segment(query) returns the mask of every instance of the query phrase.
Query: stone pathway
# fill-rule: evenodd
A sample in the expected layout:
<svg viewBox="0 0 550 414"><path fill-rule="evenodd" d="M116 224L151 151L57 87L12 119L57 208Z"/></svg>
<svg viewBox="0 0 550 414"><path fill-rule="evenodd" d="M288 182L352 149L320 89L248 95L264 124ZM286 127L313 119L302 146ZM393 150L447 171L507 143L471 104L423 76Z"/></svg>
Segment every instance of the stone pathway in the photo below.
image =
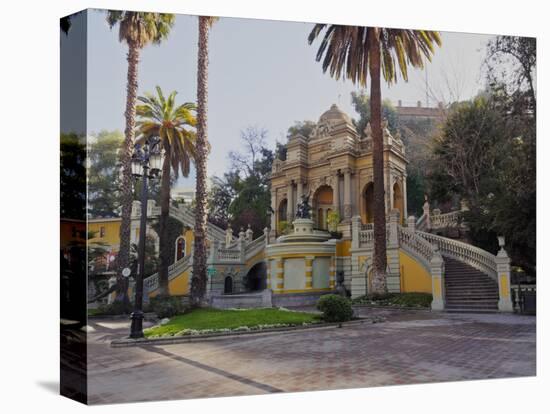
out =
<svg viewBox="0 0 550 414"><path fill-rule="evenodd" d="M109 348L110 341L128 334L127 321L97 321L90 323L94 331L89 334L88 356L89 366L89 403L94 404L171 399L177 399L333 389L524 376L536 375L536 326L534 317L496 314L451 314L362 308L359 312L363 315L386 317L385 322L319 330L310 330L223 339L182 344L121 348Z"/></svg>

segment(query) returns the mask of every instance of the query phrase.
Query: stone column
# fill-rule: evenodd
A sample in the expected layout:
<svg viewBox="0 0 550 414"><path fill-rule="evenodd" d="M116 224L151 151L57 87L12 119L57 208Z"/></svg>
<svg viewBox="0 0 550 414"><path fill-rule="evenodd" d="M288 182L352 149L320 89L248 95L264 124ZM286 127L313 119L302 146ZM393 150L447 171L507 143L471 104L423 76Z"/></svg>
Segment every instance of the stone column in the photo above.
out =
<svg viewBox="0 0 550 414"><path fill-rule="evenodd" d="M329 287L330 289L334 289L336 284L335 281L335 273L336 269L335 260L335 256L331 256L330 260L329 275Z"/></svg>
<svg viewBox="0 0 550 414"><path fill-rule="evenodd" d="M287 186L287 221L290 225L293 222L294 218L294 207L293 192L293 188L292 181L289 181L289 182Z"/></svg>
<svg viewBox="0 0 550 414"><path fill-rule="evenodd" d="M340 206L339 185L339 173L335 171L334 177L333 198L333 209L340 217Z"/></svg>
<svg viewBox="0 0 550 414"><path fill-rule="evenodd" d="M432 279L432 290L433 300L431 306L432 310L444 310L445 304L444 279L444 264L443 259L439 252L440 251L436 251L430 262L430 271Z"/></svg>
<svg viewBox="0 0 550 414"><path fill-rule="evenodd" d="M313 269L312 267L313 265L314 256L306 256L305 259L305 288L308 289L312 289L313 287L312 273Z"/></svg>
<svg viewBox="0 0 550 414"><path fill-rule="evenodd" d="M271 262L273 261L269 260L266 260L266 266L267 270L266 279L266 289L272 289L272 271L275 269L272 269Z"/></svg>
<svg viewBox="0 0 550 414"><path fill-rule="evenodd" d="M295 204L301 202L301 198L303 194L303 182L301 178L297 181L297 189L296 200Z"/></svg>
<svg viewBox="0 0 550 414"><path fill-rule="evenodd" d="M513 304L511 298L510 273L510 259L504 248L504 237L499 236L499 243L500 249L496 256L497 273L499 294L498 309L502 312L513 312Z"/></svg>
<svg viewBox="0 0 550 414"><path fill-rule="evenodd" d="M276 190L272 189L271 196L271 207L273 211L271 214L271 222L270 224L272 233L277 231L277 221L278 207L277 203Z"/></svg>
<svg viewBox="0 0 550 414"><path fill-rule="evenodd" d="M352 238L351 245L352 249L356 249L360 247L360 239L361 221L361 217L359 216L354 216L352 219Z"/></svg>
<svg viewBox="0 0 550 414"><path fill-rule="evenodd" d="M416 218L413 216L409 216L407 220L407 227L410 231L414 233L416 230Z"/></svg>
<svg viewBox="0 0 550 414"><path fill-rule="evenodd" d="M347 168L344 172L344 218L347 220L351 219L352 212L351 197L351 169Z"/></svg>
<svg viewBox="0 0 550 414"><path fill-rule="evenodd" d="M275 258L275 268L276 282L274 291L280 293L284 288L284 264L282 259L281 258L277 258L276 260Z"/></svg>
<svg viewBox="0 0 550 414"><path fill-rule="evenodd" d="M407 203L407 190L406 179L406 175L403 175L402 178L401 185L402 183L402 187L403 207L403 216L402 218L403 222L405 221L408 216Z"/></svg>

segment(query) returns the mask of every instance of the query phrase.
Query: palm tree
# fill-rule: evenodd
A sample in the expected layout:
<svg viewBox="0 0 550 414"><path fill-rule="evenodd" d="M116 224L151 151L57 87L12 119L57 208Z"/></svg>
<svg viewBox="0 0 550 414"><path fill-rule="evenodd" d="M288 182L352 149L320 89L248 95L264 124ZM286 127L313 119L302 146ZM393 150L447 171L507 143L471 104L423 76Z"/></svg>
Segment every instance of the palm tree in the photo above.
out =
<svg viewBox="0 0 550 414"><path fill-rule="evenodd" d="M207 172L206 165L209 148L207 136L207 109L208 87L208 45L210 29L217 18L206 16L199 16L198 29L198 56L197 79L197 131L195 164L196 168L196 201L194 238L193 271L191 290L191 305L198 306L203 302L206 291L206 234L207 212L207 197L206 190Z"/></svg>
<svg viewBox="0 0 550 414"><path fill-rule="evenodd" d="M161 88L156 86L157 96L148 93L137 98L140 103L136 108L137 122L137 142L143 142L150 137L159 137L164 151L164 159L162 168L161 189L160 195L161 201L161 208L159 238L160 261L159 274L159 287L161 295L168 295L168 268L171 262L168 229L168 223L170 200L171 171L178 179L180 171L185 178L189 175L191 161L195 156L195 133L194 128L196 124L195 112L196 108L195 104L188 102L176 107L175 100L177 92L173 91L166 99Z"/></svg>
<svg viewBox="0 0 550 414"><path fill-rule="evenodd" d="M359 83L365 88L368 74L371 78L370 106L373 143L373 185L374 242L373 273L372 287L374 292L383 292L387 291L386 280L387 257L386 252L386 225L384 193L383 149L383 135L381 125L381 87L380 83L381 73L389 84L397 81L397 65L404 80L408 80L407 68L408 64L421 69L424 64L424 58L430 60L434 50L434 43L441 46L440 32L420 30L390 29L385 28L316 24L308 36L309 45L326 29L316 56L317 61L322 61L323 72L329 71L331 76L337 79L341 77L351 79L353 83Z"/></svg>
<svg viewBox="0 0 550 414"><path fill-rule="evenodd" d="M128 64L126 89L127 93L125 115L125 138L123 146L122 157L121 203L122 207L121 215L120 242L117 264L118 268L117 276L119 289L117 297L127 301L126 279L121 276L122 269L130 265L130 235L132 199L132 188L131 159L135 135L135 124L136 102L138 87L138 66L141 49L151 43L158 44L167 37L175 19L173 14L119 11L107 11L107 22L111 28L118 24L119 28L119 41L127 44L128 48L127 59Z"/></svg>

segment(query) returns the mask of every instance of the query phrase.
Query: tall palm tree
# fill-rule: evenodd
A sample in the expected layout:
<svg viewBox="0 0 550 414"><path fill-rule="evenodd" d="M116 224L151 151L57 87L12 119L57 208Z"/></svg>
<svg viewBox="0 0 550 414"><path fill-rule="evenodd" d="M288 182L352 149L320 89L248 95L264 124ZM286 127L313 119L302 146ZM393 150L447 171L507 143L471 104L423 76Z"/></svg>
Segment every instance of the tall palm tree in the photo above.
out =
<svg viewBox="0 0 550 414"><path fill-rule="evenodd" d="M198 307L203 301L205 296L207 279L206 270L206 239L207 205L206 183L207 179L207 157L209 150L207 134L207 109L208 87L208 46L210 29L217 18L208 16L199 16L198 27L198 51L197 74L197 130L195 163L196 169L196 203L194 237L193 272L191 290L191 304Z"/></svg>
<svg viewBox="0 0 550 414"><path fill-rule="evenodd" d="M196 124L195 112L196 108L195 104L188 102L176 107L175 100L177 92L173 91L166 99L161 88L156 86L157 96L148 93L137 98L140 103L136 108L137 122L137 142L143 142L150 137L159 137L164 151L164 159L162 167L161 188L161 208L159 238L160 261L159 274L159 287L161 295L168 295L168 269L171 259L169 242L168 225L170 198L171 171L178 179L180 171L185 178L189 174L191 161L195 156L195 133L194 128Z"/></svg>
<svg viewBox="0 0 550 414"><path fill-rule="evenodd" d="M127 73L125 121L125 137L122 156L121 205L122 205L120 235L120 244L117 259L118 270L117 275L119 290L116 298L127 301L126 279L121 276L121 270L130 265L130 243L132 196L131 158L135 135L136 102L138 87L138 66L141 49L151 43L158 44L168 36L169 32L175 21L175 16L171 14L119 11L107 11L107 21L110 27L119 26L119 41L127 44L128 48L127 58L128 66Z"/></svg>
<svg viewBox="0 0 550 414"><path fill-rule="evenodd" d="M316 24L308 36L309 45L324 31L325 32L316 56L317 61L322 61L323 72L329 71L331 76L337 79L341 77L351 79L353 83L359 83L365 88L367 81L367 71L371 78L370 106L373 143L373 181L374 247L372 288L374 292L383 292L387 291L386 278L387 257L386 252L386 225L384 193L383 146L383 134L381 126L381 73L389 84L397 81L397 65L404 80L408 80L408 64L421 69L424 64L424 58L430 60L434 50L434 44L441 45L440 32L420 30L390 29L385 28Z"/></svg>

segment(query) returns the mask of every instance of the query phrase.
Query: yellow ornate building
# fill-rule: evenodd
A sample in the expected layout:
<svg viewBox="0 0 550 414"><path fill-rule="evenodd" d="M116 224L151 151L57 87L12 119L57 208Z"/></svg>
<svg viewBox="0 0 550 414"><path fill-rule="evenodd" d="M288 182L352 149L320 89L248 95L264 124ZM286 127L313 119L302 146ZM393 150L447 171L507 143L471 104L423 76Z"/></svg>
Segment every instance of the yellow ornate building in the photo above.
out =
<svg viewBox="0 0 550 414"><path fill-rule="evenodd" d="M303 194L310 194L313 217L318 229L327 229L327 218L331 212L337 213L340 220L338 230L342 232L345 239L350 237L351 218L359 214L364 224L371 223L373 219L372 208L373 185L372 150L372 139L369 125L365 131L365 139L359 136L350 117L339 109L335 104L330 109L323 113L309 137L298 135L292 136L288 141L286 160L276 159L272 168L271 191L271 204L276 213L272 215L271 229L279 234L282 222L291 223L295 216L296 206ZM407 161L403 143L399 136L393 137L389 132L384 121L384 161L386 208L387 215L393 207L399 210L402 222L406 217L406 173Z"/></svg>

